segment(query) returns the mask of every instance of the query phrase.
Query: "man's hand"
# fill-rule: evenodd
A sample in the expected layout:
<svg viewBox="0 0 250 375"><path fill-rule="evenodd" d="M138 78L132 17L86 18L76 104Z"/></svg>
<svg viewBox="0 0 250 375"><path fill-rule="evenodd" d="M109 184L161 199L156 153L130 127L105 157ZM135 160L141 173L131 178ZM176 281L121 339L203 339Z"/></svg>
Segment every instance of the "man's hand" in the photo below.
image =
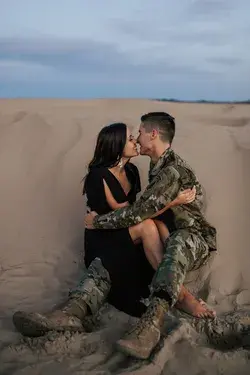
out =
<svg viewBox="0 0 250 375"><path fill-rule="evenodd" d="M87 213L85 217L84 224L85 222L85 228L88 229L94 229L93 223L94 217L98 215L95 211L90 211L92 212Z"/></svg>

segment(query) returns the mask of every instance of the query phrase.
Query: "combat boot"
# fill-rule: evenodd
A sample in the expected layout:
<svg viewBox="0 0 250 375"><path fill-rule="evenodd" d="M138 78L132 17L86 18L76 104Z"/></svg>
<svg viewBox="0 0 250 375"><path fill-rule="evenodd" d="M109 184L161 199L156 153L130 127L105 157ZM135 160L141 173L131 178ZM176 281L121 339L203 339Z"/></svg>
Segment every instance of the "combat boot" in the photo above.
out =
<svg viewBox="0 0 250 375"><path fill-rule="evenodd" d="M30 312L18 311L14 313L13 318L13 323L17 330L25 336L34 337L42 336L48 332L54 330L58 332L68 331L79 332L83 332L84 330L82 323L88 312L88 307L85 301L80 298L73 297L68 300L61 308L56 310L49 313L42 314L35 312Z"/></svg>
<svg viewBox="0 0 250 375"><path fill-rule="evenodd" d="M110 280L108 272L103 266L100 259L96 258L91 264L88 269L84 274L76 288L71 292L68 301L60 308L48 313L42 314L34 312L28 313L29 312L19 311L15 312L13 316L13 323L17 330L25 336L35 337L43 335L49 331L54 330L60 332L68 331L77 332L84 332L84 327L83 322L88 314L95 315L98 311L105 301L110 289Z"/></svg>
<svg viewBox="0 0 250 375"><path fill-rule="evenodd" d="M168 304L165 300L155 297L154 297L151 302L146 311L132 330L126 334L124 338L119 340L117 343L117 348L124 353L131 356L141 359L147 359L150 355L152 351L160 340L161 333L161 329L164 323L164 317L169 308Z"/></svg>

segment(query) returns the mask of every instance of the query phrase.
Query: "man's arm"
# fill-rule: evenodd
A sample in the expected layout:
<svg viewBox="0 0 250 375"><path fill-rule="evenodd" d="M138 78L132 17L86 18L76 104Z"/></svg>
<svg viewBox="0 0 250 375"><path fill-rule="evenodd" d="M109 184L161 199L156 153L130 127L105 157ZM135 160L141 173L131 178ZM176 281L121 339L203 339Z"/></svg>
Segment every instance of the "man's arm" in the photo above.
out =
<svg viewBox="0 0 250 375"><path fill-rule="evenodd" d="M139 223L148 218L150 218L157 212L161 210L178 196L181 185L180 176L178 171L173 167L167 167L160 172L148 186L142 196L133 205L118 209L105 215L98 215L94 218L93 225L95 229L114 229L130 227Z"/></svg>

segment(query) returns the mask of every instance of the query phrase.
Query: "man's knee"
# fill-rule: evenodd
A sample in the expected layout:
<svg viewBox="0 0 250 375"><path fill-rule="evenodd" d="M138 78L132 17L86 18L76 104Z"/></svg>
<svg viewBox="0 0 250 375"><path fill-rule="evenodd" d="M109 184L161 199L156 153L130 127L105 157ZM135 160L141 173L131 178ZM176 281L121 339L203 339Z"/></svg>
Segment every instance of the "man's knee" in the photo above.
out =
<svg viewBox="0 0 250 375"><path fill-rule="evenodd" d="M165 256L169 261L178 262L181 264L188 270L192 269L195 264L202 262L203 258L206 259L209 253L209 250L207 245L203 238L198 234L193 233L186 230L181 230L176 232L166 241L165 248Z"/></svg>

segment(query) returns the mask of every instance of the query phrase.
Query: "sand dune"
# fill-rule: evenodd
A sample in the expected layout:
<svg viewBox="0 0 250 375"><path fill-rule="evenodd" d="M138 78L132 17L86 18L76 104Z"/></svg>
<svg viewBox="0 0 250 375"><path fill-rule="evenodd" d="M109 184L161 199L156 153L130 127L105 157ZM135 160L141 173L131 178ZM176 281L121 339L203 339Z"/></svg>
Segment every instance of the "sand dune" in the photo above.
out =
<svg viewBox="0 0 250 375"><path fill-rule="evenodd" d="M190 286L198 295L202 295L220 314L241 311L250 311L250 263L249 252L250 204L249 194L250 188L250 105L194 104L158 102L143 100L117 100L72 101L66 100L0 100L0 167L1 173L0 198L0 374L100 374L119 374L125 371L135 374L217 374L249 374L249 352L246 344L232 351L213 348L199 341L200 337L193 333L184 322L163 345L163 349L157 352L152 362L133 361L116 352L113 346L116 340L135 320L105 305L98 326L91 334L63 335L52 333L45 337L34 340L23 339L15 332L11 322L12 314L16 309L46 311L66 298L69 288L74 285L83 265L83 219L85 211L85 203L81 193L81 182L87 162L92 156L95 139L100 128L110 122L123 121L136 130L141 114L153 110L169 111L177 120L177 132L174 147L195 169L205 189L207 204L206 210L208 219L218 228L218 253L211 265L197 274L189 275ZM148 157L138 157L134 161L140 169L143 187L147 181Z"/></svg>

